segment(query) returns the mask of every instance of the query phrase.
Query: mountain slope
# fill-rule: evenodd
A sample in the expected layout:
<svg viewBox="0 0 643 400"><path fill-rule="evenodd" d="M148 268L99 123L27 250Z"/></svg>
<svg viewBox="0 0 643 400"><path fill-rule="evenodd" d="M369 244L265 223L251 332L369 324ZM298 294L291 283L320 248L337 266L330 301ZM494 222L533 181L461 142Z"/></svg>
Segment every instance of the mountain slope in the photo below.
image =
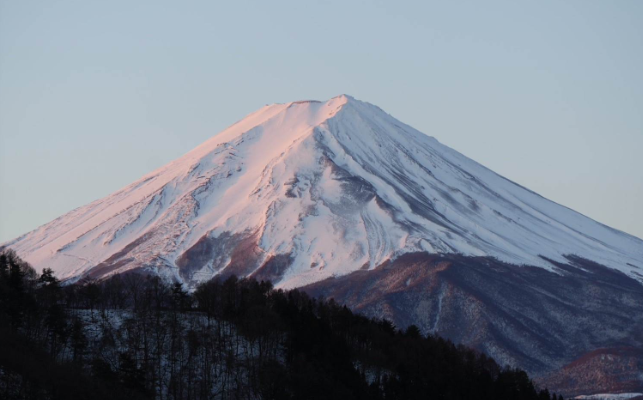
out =
<svg viewBox="0 0 643 400"><path fill-rule="evenodd" d="M113 194L71 212L6 244L38 269L50 266L61 279L98 279L130 271L152 273L193 286L214 276L238 275L270 280L281 288L302 287L311 294L331 298L371 316L386 317L402 328L409 324L482 350L501 362L519 366L573 394L589 394L592 390L618 390L619 377L601 380L575 375L573 384L551 379L550 373L598 349L643 347L643 241L598 223L506 179L388 115L377 107L342 95L325 102L305 101L263 107L183 156Z"/></svg>
<svg viewBox="0 0 643 400"><path fill-rule="evenodd" d="M467 257L459 255L433 255L425 253L408 253L371 271L357 271L347 275L314 283L302 288L314 297L331 298L367 316L384 317L401 327L415 324L422 330L478 349L492 356L502 364L517 365L539 378L595 350L623 347L643 348L643 285L620 272L580 258L569 256L568 264L556 263L564 273L560 274L529 266L517 267L489 257ZM596 370L594 375L575 376L573 385L557 372L551 375L560 378L554 381L548 375L545 386L567 395L587 394L624 389L616 384L621 380L613 366L605 364L606 370ZM638 382L630 381L630 386L643 386L643 367L630 374L639 377ZM602 382L594 378L599 374L606 377ZM643 366L643 356L637 365Z"/></svg>
<svg viewBox="0 0 643 400"><path fill-rule="evenodd" d="M551 261L566 262L565 255L578 255L622 272L639 281L643 280L643 241L603 225L544 198L500 176L433 139L394 119L377 107L343 95L324 102L309 101L269 105L253 113L179 159L155 171L114 194L73 211L25 235L5 244L37 267L51 266L62 278L83 276L100 277L137 268L143 268L192 285L220 273L268 277L281 287L296 287L363 269L370 270L405 253L459 254L469 256L490 256L511 264L537 266L556 273L563 273Z"/></svg>

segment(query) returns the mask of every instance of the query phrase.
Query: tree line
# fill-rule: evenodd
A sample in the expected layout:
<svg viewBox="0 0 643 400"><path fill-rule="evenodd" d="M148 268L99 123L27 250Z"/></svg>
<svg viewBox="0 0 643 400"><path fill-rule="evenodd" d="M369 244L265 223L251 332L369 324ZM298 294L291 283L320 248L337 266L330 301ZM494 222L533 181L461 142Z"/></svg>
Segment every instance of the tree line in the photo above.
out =
<svg viewBox="0 0 643 400"><path fill-rule="evenodd" d="M313 299L300 290L277 290L268 282L233 277L203 282L191 294L178 283L171 284L155 276L133 273L118 275L100 282L81 282L63 285L48 268L39 275L10 249L0 252L0 399L13 399L267 399L470 399L563 400L561 396L537 389L525 372L515 368L501 367L492 359L481 353L433 335L423 335L415 325L400 330L387 320L366 318L331 300Z"/></svg>

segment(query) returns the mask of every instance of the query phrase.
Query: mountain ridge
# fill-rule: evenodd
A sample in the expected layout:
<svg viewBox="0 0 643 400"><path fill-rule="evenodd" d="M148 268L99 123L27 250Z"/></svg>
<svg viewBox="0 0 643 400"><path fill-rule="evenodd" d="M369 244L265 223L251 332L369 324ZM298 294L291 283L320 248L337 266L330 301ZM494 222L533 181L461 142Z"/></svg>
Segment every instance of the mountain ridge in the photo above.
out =
<svg viewBox="0 0 643 400"><path fill-rule="evenodd" d="M330 298L370 317L391 319L400 329L410 325L486 352L500 362L522 368L540 379L595 350L643 346L643 240L595 221L515 183L392 117L376 106L342 95L324 102L304 101L264 106L177 159L108 196L78 208L0 247L10 247L36 268L52 268L59 277L69 281L104 280L116 274L141 273L158 275L168 281L182 282L189 290L214 277L235 275L273 282L279 289L300 288L315 297ZM573 372L574 386L552 380L572 395L579 388L605 390L620 379L609 364L603 364L607 378L600 384Z"/></svg>
<svg viewBox="0 0 643 400"><path fill-rule="evenodd" d="M494 172L390 116L380 108L342 94L324 102L309 100L263 106L182 156L111 195L74 210L4 245L16 249L24 258L36 266L48 264L64 278L77 277L109 261L120 264L109 273L135 268L146 268L187 283L208 278L226 268L231 259L227 256L217 265L203 265L201 271L190 276L181 273L177 262L188 263L190 249L211 239L234 237L238 243L253 237L256 247L255 272L276 256L293 260L276 283L291 288L349 273L368 264L368 270L407 252L456 253L473 256L492 256L517 265L533 265L554 271L558 269L542 257L564 262L564 255L577 254L601 263L642 281L643 240L606 226L554 202ZM293 220L289 215L297 214L303 221ZM330 225L334 238L328 240ZM558 248L552 251L543 251L549 246ZM316 248L303 249L307 243Z"/></svg>

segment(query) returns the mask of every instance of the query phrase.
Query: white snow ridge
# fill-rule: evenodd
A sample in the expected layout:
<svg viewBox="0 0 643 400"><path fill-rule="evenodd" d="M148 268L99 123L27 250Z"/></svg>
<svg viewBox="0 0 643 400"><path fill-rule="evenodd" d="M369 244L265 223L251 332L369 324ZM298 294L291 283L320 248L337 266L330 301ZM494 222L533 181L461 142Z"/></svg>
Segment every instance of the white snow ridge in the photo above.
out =
<svg viewBox="0 0 643 400"><path fill-rule="evenodd" d="M565 255L577 255L617 270L643 282L643 241L603 225L521 187L403 123L373 105L342 94L325 102L305 101L264 106L180 158L111 195L70 212L29 233L4 244L38 268L51 267L62 279L81 276L100 277L140 268L192 285L227 271L243 275L263 274L282 287L296 287L361 269L371 269L406 252L455 253L471 256L492 256L512 264L536 266L559 272L546 258L566 263Z"/></svg>

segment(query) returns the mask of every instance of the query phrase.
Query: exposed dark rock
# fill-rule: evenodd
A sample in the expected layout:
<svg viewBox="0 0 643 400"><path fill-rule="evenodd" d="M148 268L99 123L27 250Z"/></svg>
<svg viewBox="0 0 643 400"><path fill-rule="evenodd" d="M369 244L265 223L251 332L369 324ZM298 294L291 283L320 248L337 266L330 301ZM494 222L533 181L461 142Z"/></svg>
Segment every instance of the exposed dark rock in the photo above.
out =
<svg viewBox="0 0 643 400"><path fill-rule="evenodd" d="M235 234L224 232L216 237L205 235L193 246L176 259L176 264L182 278L186 281L191 281L194 274L205 268L210 268L210 276L214 276L225 267L225 276L235 275L240 276L245 276L249 274L257 267L261 257L261 251L257 245L257 233Z"/></svg>
<svg viewBox="0 0 643 400"><path fill-rule="evenodd" d="M130 252L150 238L153 235L149 233L139 237L139 238L125 246L122 250L114 254L82 275L81 279L101 279L116 271L120 268L129 264L133 260L127 256Z"/></svg>
<svg viewBox="0 0 643 400"><path fill-rule="evenodd" d="M270 257L264 264L250 276L259 281L267 281L276 282L281 279L288 268L292 263L293 260L291 254L279 254Z"/></svg>

